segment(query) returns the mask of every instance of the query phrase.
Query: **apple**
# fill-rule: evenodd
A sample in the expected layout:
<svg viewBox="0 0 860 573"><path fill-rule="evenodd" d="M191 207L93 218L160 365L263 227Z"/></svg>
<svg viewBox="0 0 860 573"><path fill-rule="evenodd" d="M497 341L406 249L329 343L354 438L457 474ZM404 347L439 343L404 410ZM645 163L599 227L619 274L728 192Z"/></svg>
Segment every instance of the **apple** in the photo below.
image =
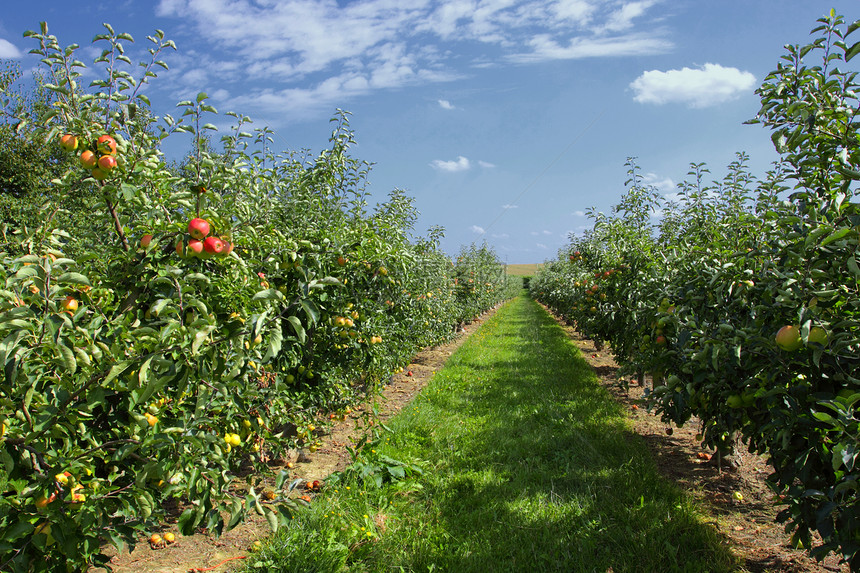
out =
<svg viewBox="0 0 860 573"><path fill-rule="evenodd" d="M52 493L48 498L43 495L39 496L34 502L37 509L43 509L47 507L47 505L54 501L56 498L56 493Z"/></svg>
<svg viewBox="0 0 860 573"><path fill-rule="evenodd" d="M86 501L86 495L80 491L83 490L83 485L79 484L72 488L71 495L71 500L73 504L80 504Z"/></svg>
<svg viewBox="0 0 860 573"><path fill-rule="evenodd" d="M116 141L111 135L104 134L98 138L96 147L102 154L109 155L113 155L116 153L117 145Z"/></svg>
<svg viewBox="0 0 860 573"><path fill-rule="evenodd" d="M655 342L658 346L665 346L667 342L667 339L662 335L656 337Z"/></svg>
<svg viewBox="0 0 860 573"><path fill-rule="evenodd" d="M73 296L69 295L64 300L61 304L61 307L63 310L72 314L78 309L79 304L77 300Z"/></svg>
<svg viewBox="0 0 860 573"><path fill-rule="evenodd" d="M180 258L185 258L185 246L184 241L180 240L176 242L175 249L175 250L177 254Z"/></svg>
<svg viewBox="0 0 860 573"><path fill-rule="evenodd" d="M60 142L61 146L67 151L73 151L77 149L78 145L78 141L77 137L71 134L66 134L60 137Z"/></svg>
<svg viewBox="0 0 860 573"><path fill-rule="evenodd" d="M117 166L117 162L115 157L111 155L102 155L98 160L98 168L106 172L109 172Z"/></svg>
<svg viewBox="0 0 860 573"><path fill-rule="evenodd" d="M175 541L175 535L171 532L166 532L163 537L164 541L169 544L174 543Z"/></svg>
<svg viewBox="0 0 860 573"><path fill-rule="evenodd" d="M98 181L102 181L108 177L108 173L100 168L97 167L91 171L91 176Z"/></svg>
<svg viewBox="0 0 860 573"><path fill-rule="evenodd" d="M780 328L775 337L776 344L782 349L788 351L794 351L798 349L802 346L802 341L798 327L791 325L787 325Z"/></svg>
<svg viewBox="0 0 860 573"><path fill-rule="evenodd" d="M199 256L203 251L204 246L202 241L196 239L192 239L188 241L186 252L186 256Z"/></svg>
<svg viewBox="0 0 860 573"><path fill-rule="evenodd" d="M98 159L96 155L90 150L85 150L80 154L79 160L82 166L87 169L93 169L96 167Z"/></svg>
<svg viewBox="0 0 860 573"><path fill-rule="evenodd" d="M222 237L221 239L224 243L224 247L221 253L222 256L226 256L230 254L233 250L234 248L234 244L226 239Z"/></svg>
<svg viewBox="0 0 860 573"><path fill-rule="evenodd" d="M204 252L210 255L219 255L223 253L225 246L224 242L219 238L214 236L210 236L205 238L203 242L203 246Z"/></svg>
<svg viewBox="0 0 860 573"><path fill-rule="evenodd" d="M827 344L828 340L828 336L827 332L822 328L817 326L813 326L810 330L808 337L808 342L813 343L819 344L823 346Z"/></svg>
<svg viewBox="0 0 860 573"><path fill-rule="evenodd" d="M154 546L160 545L162 542L162 538L161 536L157 534L153 534L150 538L150 544Z"/></svg>
<svg viewBox="0 0 860 573"><path fill-rule="evenodd" d="M201 218L193 218L188 225L188 232L194 239L201 240L205 238L210 232L211 228L209 222Z"/></svg>
<svg viewBox="0 0 860 573"><path fill-rule="evenodd" d="M339 256L337 260L339 266L343 266L347 263L347 259L345 257L341 256Z"/></svg>
<svg viewBox="0 0 860 573"><path fill-rule="evenodd" d="M142 235L140 242L140 246L143 248L147 248L150 244L152 240L152 236L151 234L147 234L143 236Z"/></svg>

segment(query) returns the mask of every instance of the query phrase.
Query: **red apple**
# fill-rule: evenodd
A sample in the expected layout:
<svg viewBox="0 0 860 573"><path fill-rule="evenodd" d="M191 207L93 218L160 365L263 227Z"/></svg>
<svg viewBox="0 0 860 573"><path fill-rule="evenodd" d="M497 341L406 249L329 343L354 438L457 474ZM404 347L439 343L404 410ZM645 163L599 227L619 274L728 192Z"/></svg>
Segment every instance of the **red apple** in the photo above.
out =
<svg viewBox="0 0 860 573"><path fill-rule="evenodd" d="M224 243L224 247L221 253L222 256L226 256L230 254L233 250L234 246L234 244L226 239L222 238L222 240Z"/></svg>
<svg viewBox="0 0 860 573"><path fill-rule="evenodd" d="M142 235L140 242L140 246L143 248L147 248L150 244L152 240L152 236L151 234L147 234L143 236Z"/></svg>
<svg viewBox="0 0 860 573"><path fill-rule="evenodd" d="M203 243L203 248L205 252L211 255L220 255L224 251L225 245L223 241L219 238L214 236L206 237Z"/></svg>
<svg viewBox="0 0 860 573"><path fill-rule="evenodd" d="M106 155L114 155L116 152L117 144L114 138L106 134L99 137L97 141L97 149L102 153Z"/></svg>
<svg viewBox="0 0 860 573"><path fill-rule="evenodd" d="M667 342L667 339L662 335L656 337L655 342L658 346L665 346Z"/></svg>
<svg viewBox="0 0 860 573"><path fill-rule="evenodd" d="M204 247L202 241L195 239L193 239L188 242L186 250L186 256L199 256L203 251Z"/></svg>
<svg viewBox="0 0 860 573"><path fill-rule="evenodd" d="M105 172L109 172L117 166L117 162L115 157L111 155L104 155L99 158L98 163L98 167Z"/></svg>
<svg viewBox="0 0 860 573"><path fill-rule="evenodd" d="M193 218L188 225L188 232L194 239L201 240L205 238L210 233L210 224L205 219L199 218Z"/></svg>
<svg viewBox="0 0 860 573"><path fill-rule="evenodd" d="M77 137L71 134L66 134L60 137L60 142L61 146L67 151L73 151L77 149L78 145L78 141Z"/></svg>
<svg viewBox="0 0 860 573"><path fill-rule="evenodd" d="M181 258L185 258L185 246L184 241L180 240L176 242L175 249L175 250L177 254Z"/></svg>
<svg viewBox="0 0 860 573"><path fill-rule="evenodd" d="M84 150L81 154L79 159L82 166L87 169L93 169L96 167L98 158L93 152L89 150Z"/></svg>

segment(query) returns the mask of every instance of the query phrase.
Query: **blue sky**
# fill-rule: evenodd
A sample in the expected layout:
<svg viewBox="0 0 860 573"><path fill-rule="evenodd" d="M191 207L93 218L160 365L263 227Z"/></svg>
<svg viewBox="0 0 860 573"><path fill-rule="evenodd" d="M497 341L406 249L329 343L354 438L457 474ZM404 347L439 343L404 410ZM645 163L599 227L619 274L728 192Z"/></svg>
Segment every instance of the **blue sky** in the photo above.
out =
<svg viewBox="0 0 860 573"><path fill-rule="evenodd" d="M323 150L331 130L329 120L337 108L349 110L357 141L353 155L374 164L369 179L374 201L381 201L396 187L414 197L421 215L414 231L423 235L432 224L445 227L444 249L454 255L462 245L486 240L509 263L539 262L553 257L570 235L590 226L585 209L609 210L623 193L626 157L635 156L648 181L668 195L685 176L691 162L706 162L716 179L739 150L749 153L753 172L762 175L776 156L766 129L742 124L760 108L755 89L778 62L786 43L805 43L817 19L833 8L850 22L860 18L858 0L514 0L144 0L104 2L51 0L18 3L0 13L0 58L17 58L25 71L36 64L29 51L36 43L21 34L45 20L62 45L81 44L80 58L89 63L98 53L89 43L105 22L135 38L132 61L147 47L146 36L160 28L179 48L163 56L169 66L147 91L157 114L174 113L174 104L204 91L222 115L217 125L228 127L227 111L237 111L274 130L277 148Z"/></svg>

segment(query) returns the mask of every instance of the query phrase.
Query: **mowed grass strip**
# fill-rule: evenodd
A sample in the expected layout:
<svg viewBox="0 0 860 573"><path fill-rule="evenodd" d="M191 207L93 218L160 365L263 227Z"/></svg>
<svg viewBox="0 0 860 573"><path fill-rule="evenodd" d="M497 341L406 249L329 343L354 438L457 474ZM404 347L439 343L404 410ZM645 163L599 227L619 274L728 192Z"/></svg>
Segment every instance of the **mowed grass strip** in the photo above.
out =
<svg viewBox="0 0 860 573"><path fill-rule="evenodd" d="M388 483L379 488L356 481L331 488L277 536L262 554L248 562L273 571L364 571L537 572L730 571L736 563L720 534L703 522L690 500L660 477L642 440L633 435L621 409L603 389L577 349L547 313L531 299L522 296L505 305L460 348L415 401L392 421L390 437L371 456L385 455L404 461L424 460L424 475Z"/></svg>

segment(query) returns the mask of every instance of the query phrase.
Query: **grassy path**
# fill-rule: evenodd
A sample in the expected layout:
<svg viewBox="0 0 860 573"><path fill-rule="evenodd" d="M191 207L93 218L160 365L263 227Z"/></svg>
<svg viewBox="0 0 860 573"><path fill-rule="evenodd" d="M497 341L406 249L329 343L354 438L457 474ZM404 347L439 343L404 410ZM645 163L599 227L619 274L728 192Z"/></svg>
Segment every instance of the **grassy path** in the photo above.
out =
<svg viewBox="0 0 860 573"><path fill-rule="evenodd" d="M424 471L377 487L356 477L331 486L258 556L247 561L271 571L448 571L452 572L595 571L729 571L735 561L712 528L703 524L683 495L659 477L642 441L632 434L621 410L598 384L594 375L565 334L534 301L521 296L502 308L454 354L412 405L393 420L391 433L367 450L360 469L398 478L401 471L381 456L414 463Z"/></svg>

